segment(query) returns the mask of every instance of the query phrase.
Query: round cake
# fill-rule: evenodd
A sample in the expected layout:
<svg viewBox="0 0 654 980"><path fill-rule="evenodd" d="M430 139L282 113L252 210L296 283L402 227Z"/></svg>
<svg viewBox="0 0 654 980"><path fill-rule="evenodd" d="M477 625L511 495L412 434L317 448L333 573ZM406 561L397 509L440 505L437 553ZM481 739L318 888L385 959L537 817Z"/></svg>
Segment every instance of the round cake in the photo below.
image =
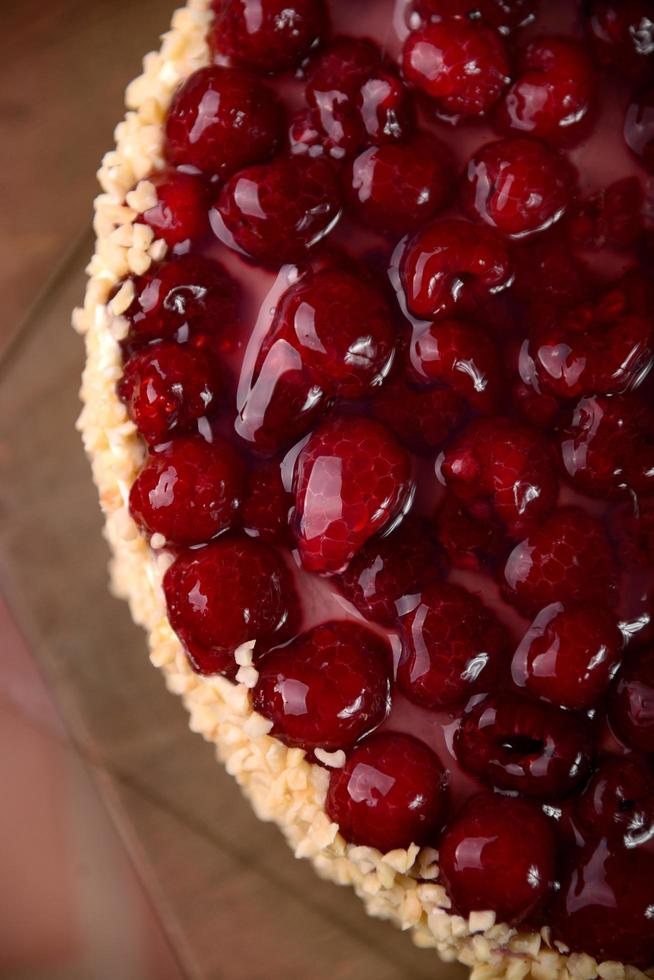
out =
<svg viewBox="0 0 654 980"><path fill-rule="evenodd" d="M263 820L276 821L298 857L309 858L321 876L354 888L369 912L411 931L417 944L470 967L472 980L627 980L654 975L654 288L654 2L649 0L189 0L127 91L127 113L100 168L95 220L97 239L84 304L73 316L87 350L79 425L97 484L112 553L112 584L148 634L151 658Z"/></svg>

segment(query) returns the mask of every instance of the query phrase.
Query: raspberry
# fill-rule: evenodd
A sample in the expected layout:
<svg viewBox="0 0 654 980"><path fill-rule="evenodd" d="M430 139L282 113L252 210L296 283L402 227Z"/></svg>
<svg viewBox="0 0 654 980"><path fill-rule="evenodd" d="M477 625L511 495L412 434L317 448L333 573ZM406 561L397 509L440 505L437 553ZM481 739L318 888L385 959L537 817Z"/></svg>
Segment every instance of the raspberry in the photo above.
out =
<svg viewBox="0 0 654 980"><path fill-rule="evenodd" d="M620 847L614 848L603 838L596 843L572 854L572 869L566 876L552 910L554 938L564 942L573 950L582 951L597 959L624 962L645 968L654 961L654 934L651 927L651 910L654 905L654 855L641 849L629 850Z"/></svg>
<svg viewBox="0 0 654 980"><path fill-rule="evenodd" d="M608 248L628 249L635 245L644 228L644 198L642 185L637 177L631 176L616 181L601 190L584 202L570 214L569 231L573 241L577 246L597 249Z"/></svg>
<svg viewBox="0 0 654 980"><path fill-rule="evenodd" d="M216 335L221 343L228 343L237 320L239 292L235 282L219 263L199 256L185 256L164 262L134 280L135 298L125 315L131 324L126 346L136 346L162 339L176 340L181 343L189 341L196 346L202 346L202 337Z"/></svg>
<svg viewBox="0 0 654 980"><path fill-rule="evenodd" d="M515 536L547 516L555 506L558 494L558 483L548 445L540 435L525 426L518 425L503 417L472 422L441 456L438 463L438 472L443 483L466 504L473 517L480 520L496 517L503 523L510 534Z"/></svg>
<svg viewBox="0 0 654 980"><path fill-rule="evenodd" d="M391 429L412 451L420 455L432 455L435 450L441 448L446 441L465 421L468 415L466 403L462 396L452 388L417 388L409 383L404 375L397 372L384 383L371 405L372 414Z"/></svg>
<svg viewBox="0 0 654 980"><path fill-rule="evenodd" d="M256 468L251 467L248 483L244 494L240 513L242 525L249 534L274 544L292 547L292 536L289 523L289 515L293 505L293 497L284 487L279 463L273 460L265 462Z"/></svg>
<svg viewBox="0 0 654 980"><path fill-rule="evenodd" d="M621 843L629 849L648 843L654 835L654 774L647 761L636 756L622 757L608 756L601 761L597 771L576 803L575 816L584 834L593 839L607 837L612 844Z"/></svg>
<svg viewBox="0 0 654 980"><path fill-rule="evenodd" d="M515 791L526 797L552 797L563 796L582 780L589 770L593 749L592 741L586 724L570 713L514 693L501 693L489 697L472 707L464 716L455 736L454 745L455 753L463 769L497 789Z"/></svg>
<svg viewBox="0 0 654 980"><path fill-rule="evenodd" d="M634 79L642 78L649 74L654 66L654 5L651 0L590 0L587 13L587 33L597 61L603 66L614 67L627 76Z"/></svg>
<svg viewBox="0 0 654 980"><path fill-rule="evenodd" d="M277 264L300 258L327 235L338 221L340 214L339 192L330 166L326 161L295 157L290 157L238 171L223 187L210 215L211 225L215 235L227 245L259 261Z"/></svg>
<svg viewBox="0 0 654 980"><path fill-rule="evenodd" d="M208 191L204 182L197 176L179 171L168 170L161 173L152 175L148 180L154 185L157 196L157 204L147 210L140 216L140 220L154 231L155 237L163 239L171 247L185 242L202 238L208 231Z"/></svg>
<svg viewBox="0 0 654 980"><path fill-rule="evenodd" d="M520 687L525 687L532 694L566 708L584 710L592 707L606 691L621 658L624 640L614 617L608 610L595 606L565 606L561 603L553 603L540 612L526 633L516 651L512 666L513 681Z"/></svg>
<svg viewBox="0 0 654 980"><path fill-rule="evenodd" d="M555 877L555 839L548 821L536 807L525 801L485 794L472 798L444 833L439 849L439 868L456 911L467 918L471 912L493 910L498 920L514 926L534 913L546 900Z"/></svg>
<svg viewBox="0 0 654 980"><path fill-rule="evenodd" d="M404 648L397 679L399 687L410 700L428 709L436 710L464 703L474 694L491 690L495 685L506 662L509 645L508 635L495 616L476 596L457 585L434 583L424 590L417 606L402 619Z"/></svg>
<svg viewBox="0 0 654 980"><path fill-rule="evenodd" d="M438 757L422 742L404 734L382 733L367 738L350 752L344 768L332 770L326 804L327 816L339 825L340 833L349 843L374 847L385 853L398 848L408 848L411 843L420 845L435 839L443 822L448 801L446 773Z"/></svg>
<svg viewBox="0 0 654 980"><path fill-rule="evenodd" d="M434 528L436 539L445 552L453 567L478 571L486 564L491 565L498 560L505 551L503 531L497 522L490 520L476 521L455 496L448 492L434 515Z"/></svg>
<svg viewBox="0 0 654 980"><path fill-rule="evenodd" d="M417 17L423 22L444 20L450 17L468 17L473 20L481 18L485 23L504 34L508 34L521 27L535 20L536 0L413 0L411 22Z"/></svg>
<svg viewBox="0 0 654 980"><path fill-rule="evenodd" d="M574 409L571 424L561 441L561 452L564 466L575 486L584 492L594 496L610 496L620 492L630 491L636 494L652 493L654 489L654 416L646 401L637 395L624 395L620 399L601 396L582 399Z"/></svg>
<svg viewBox="0 0 654 980"><path fill-rule="evenodd" d="M614 559L604 530L599 521L581 509L569 507L557 509L535 530L514 548L507 560L504 572L508 598L524 611L536 613L545 606L556 602L593 601L604 602L612 600L615 588Z"/></svg>
<svg viewBox="0 0 654 980"><path fill-rule="evenodd" d="M654 88L649 87L633 94L626 111L624 123L624 140L631 151L638 157L649 174L654 173Z"/></svg>
<svg viewBox="0 0 654 980"><path fill-rule="evenodd" d="M259 79L240 69L212 66L197 70L182 84L173 97L165 122L164 155L172 165L191 165L209 174L218 174L223 178L243 167L268 159L279 145L283 126L283 110L275 94Z"/></svg>
<svg viewBox="0 0 654 980"><path fill-rule="evenodd" d="M440 566L438 551L424 524L420 521L408 518L389 535L372 539L354 557L346 570L339 578L339 585L344 594L366 618L390 626L417 600L417 596L427 584L439 574Z"/></svg>
<svg viewBox="0 0 654 980"><path fill-rule="evenodd" d="M323 0L259 0L255 16L248 0L214 0L213 6L216 14L209 33L211 53L227 55L233 63L257 72L273 74L289 70L300 64L310 51L326 34L328 27L328 16Z"/></svg>
<svg viewBox="0 0 654 980"><path fill-rule="evenodd" d="M568 207L576 181L576 173L568 160L540 141L525 137L511 137L486 144L471 157L464 172L461 194L462 208L473 221L480 218L487 224L505 234L514 237L522 237L544 230L560 219Z"/></svg>
<svg viewBox="0 0 654 980"><path fill-rule="evenodd" d="M403 50L403 67L406 79L435 100L437 111L443 115L456 118L482 115L497 101L509 80L509 64L506 50L500 35L480 22L469 22L462 20L449 20L429 24L408 37Z"/></svg>
<svg viewBox="0 0 654 980"><path fill-rule="evenodd" d="M495 344L487 333L471 324L455 320L445 320L414 331L411 348L411 362L416 379L423 383L447 385L464 398L475 411L486 414L494 411L500 401L502 389L502 374Z"/></svg>
<svg viewBox="0 0 654 980"><path fill-rule="evenodd" d="M141 528L150 533L161 533L169 543L180 545L195 545L203 543L233 526L242 497L244 480L244 465L235 450L225 441L215 436L209 442L199 435L174 440L159 451L149 455L143 468L132 486L129 501L131 514Z"/></svg>
<svg viewBox="0 0 654 980"><path fill-rule="evenodd" d="M512 263L504 240L493 230L457 219L442 219L428 225L407 241L402 250L400 262L400 279L409 312L418 318L429 319L451 315L456 308L467 308L510 285L513 277Z"/></svg>
<svg viewBox="0 0 654 980"><path fill-rule="evenodd" d="M436 216L449 203L453 188L453 162L448 149L431 133L419 133L410 141L403 143L387 143L364 150L348 167L345 186L346 199L351 213L361 222L380 232L398 238L408 232L413 232Z"/></svg>
<svg viewBox="0 0 654 980"><path fill-rule="evenodd" d="M347 748L378 726L384 720L390 705L390 684L391 650L385 640L354 622L327 622L301 635L284 648L265 655L259 667L259 679L252 696L253 708L274 723L272 733L286 744L309 750L320 748L331 751Z"/></svg>
<svg viewBox="0 0 654 980"><path fill-rule="evenodd" d="M505 94L497 110L497 122L502 130L534 136L554 142L566 142L579 137L589 120L595 98L595 81L591 63L583 48L575 42L555 37L539 37L528 44L518 57L516 78Z"/></svg>
<svg viewBox="0 0 654 980"><path fill-rule="evenodd" d="M224 673L231 677L235 674L234 650L242 644L254 640L264 645L285 639L298 615L298 603L291 575L277 553L265 543L242 537L222 536L205 547L180 554L165 575L163 582L170 623L186 647L193 670L201 674Z"/></svg>
<svg viewBox="0 0 654 980"><path fill-rule="evenodd" d="M313 432L297 458L294 480L295 500L294 528L303 565L309 572L334 573L343 571L356 552L367 540L387 527L400 515L410 499L413 487L410 458L386 429L378 423L364 418L342 416L329 421Z"/></svg>
<svg viewBox="0 0 654 980"><path fill-rule="evenodd" d="M553 229L535 238L527 238L512 249L512 256L515 267L515 280L513 291L519 300L532 308L535 312L542 311L543 307L558 309L580 303L589 297L593 283L589 269L576 254L570 252L569 241L561 232L561 225L556 225Z"/></svg>
<svg viewBox="0 0 654 980"><path fill-rule="evenodd" d="M188 431L197 425L198 419L207 416L215 406L217 391L216 370L210 358L202 351L168 342L162 342L133 355L125 364L122 378L118 386L118 392L140 434L151 444L163 442L173 433Z"/></svg>
<svg viewBox="0 0 654 980"><path fill-rule="evenodd" d="M609 718L614 731L625 744L638 751L649 753L654 752L654 649L650 648L641 651L636 651L623 666L617 676L609 705Z"/></svg>

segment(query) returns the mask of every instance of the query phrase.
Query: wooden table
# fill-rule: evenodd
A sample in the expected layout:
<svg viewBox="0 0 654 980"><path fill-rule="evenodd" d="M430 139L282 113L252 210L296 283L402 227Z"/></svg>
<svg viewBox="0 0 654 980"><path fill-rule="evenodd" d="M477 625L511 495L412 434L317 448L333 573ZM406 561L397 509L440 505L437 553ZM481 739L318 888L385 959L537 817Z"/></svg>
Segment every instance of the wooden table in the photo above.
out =
<svg viewBox="0 0 654 980"><path fill-rule="evenodd" d="M164 0L23 0L5 7L0 42L4 93L0 101L0 167L6 235L0 244L0 272L4 317L0 327L0 581L64 715L75 747L92 772L188 977L227 980L335 980L403 980L464 977L457 966L441 966L433 953L416 950L406 936L366 917L354 895L318 880L307 863L295 861L275 828L257 822L232 780L215 764L211 748L189 732L183 709L148 662L143 635L131 624L126 608L107 595L106 553L95 492L74 426L83 349L69 326L70 309L82 299L84 265L93 250L89 222L95 170L121 112L122 90L169 21L173 4Z"/></svg>

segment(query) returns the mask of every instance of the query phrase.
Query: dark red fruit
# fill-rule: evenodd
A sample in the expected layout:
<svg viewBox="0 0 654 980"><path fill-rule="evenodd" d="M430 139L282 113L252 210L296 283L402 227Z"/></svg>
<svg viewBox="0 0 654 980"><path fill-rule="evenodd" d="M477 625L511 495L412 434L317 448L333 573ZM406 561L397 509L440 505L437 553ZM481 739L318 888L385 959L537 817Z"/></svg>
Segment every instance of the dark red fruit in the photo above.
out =
<svg viewBox="0 0 654 980"><path fill-rule="evenodd" d="M621 843L629 849L646 845L654 839L654 772L646 761L635 756L624 757L608 756L602 760L597 771L576 803L575 816L584 834L591 839L606 837L613 843Z"/></svg>
<svg viewBox="0 0 654 980"><path fill-rule="evenodd" d="M361 38L339 37L323 50L313 62L307 74L306 96L310 107L315 111L314 120L324 135L332 156L339 158L351 156L367 145L399 141L411 132L414 122L414 113L408 94L391 65L385 63L381 50L373 42Z"/></svg>
<svg viewBox="0 0 654 980"><path fill-rule="evenodd" d="M564 942L573 950L589 954L601 962L606 960L624 962L645 968L654 961L654 931L652 927L652 909L654 905L654 854L617 847L614 851L603 837L595 844L576 852L572 869L563 882L562 888L552 909L554 938Z"/></svg>
<svg viewBox="0 0 654 980"><path fill-rule="evenodd" d="M474 694L488 691L494 688L506 663L509 646L509 638L503 626L477 596L457 585L434 582L423 591L419 604L402 619L404 647L397 678L399 687L410 700L428 709L436 710L464 703Z"/></svg>
<svg viewBox="0 0 654 980"><path fill-rule="evenodd" d="M400 260L400 279L409 312L418 318L429 319L452 315L457 308L467 308L510 285L513 274L512 263L504 240L494 230L457 219L443 219L426 226L405 243Z"/></svg>
<svg viewBox="0 0 654 980"><path fill-rule="evenodd" d="M299 258L328 234L340 217L339 191L330 166L326 161L295 157L288 157L239 171L223 187L210 215L211 227L217 237L227 245L261 262L281 263Z"/></svg>
<svg viewBox="0 0 654 980"><path fill-rule="evenodd" d="M576 182L576 173L568 160L539 140L523 137L511 137L486 144L471 157L464 172L461 195L463 209L472 220L480 218L487 224L512 237L523 237L548 228L563 215L570 202Z"/></svg>
<svg viewBox="0 0 654 980"><path fill-rule="evenodd" d="M394 356L396 335L389 304L374 282L360 271L328 266L315 272L308 272L284 293L278 305L270 334L263 346L264 351L283 337L299 353L302 365L312 383L328 395L349 398L361 397L380 384L388 372Z"/></svg>
<svg viewBox="0 0 654 980"><path fill-rule="evenodd" d="M324 36L328 28L328 15L323 0L258 0L255 7L247 0L214 0L215 17L209 33L210 48L214 54L227 55L233 63L254 71L272 74L289 70L297 66Z"/></svg>
<svg viewBox="0 0 654 980"><path fill-rule="evenodd" d="M573 41L556 37L541 37L532 41L519 55L515 80L504 96L497 109L497 121L502 129L561 143L567 142L578 137L587 123L593 106L595 94L595 81L591 63L582 46Z"/></svg>
<svg viewBox="0 0 654 980"><path fill-rule="evenodd" d="M598 606L567 606L561 603L553 603L540 612L523 638L515 653L512 666L513 681L520 687L526 687L531 694L567 708L584 710L592 707L606 691L622 655L624 640L615 618L610 611Z"/></svg>
<svg viewBox="0 0 654 980"><path fill-rule="evenodd" d="M620 544L625 560L637 567L654 565L654 498L650 497L636 501L630 500L612 512L612 531L614 539Z"/></svg>
<svg viewBox="0 0 654 980"><path fill-rule="evenodd" d="M539 434L504 417L474 421L464 431L444 452L438 462L438 473L443 483L464 502L472 515L480 521L495 517L503 523L510 534L517 535L548 515L555 506L558 493L558 482L548 445Z"/></svg>
<svg viewBox="0 0 654 980"><path fill-rule="evenodd" d="M170 543L180 545L197 545L208 541L234 524L243 493L244 483L244 465L237 453L225 440L212 436L210 442L199 435L174 440L159 451L151 453L131 489L129 501L131 514L141 528L152 534L159 533Z"/></svg>
<svg viewBox="0 0 654 980"><path fill-rule="evenodd" d="M161 173L152 175L149 179L156 189L158 204L144 211L139 220L153 229L156 239L162 238L170 246L202 238L208 231L208 192L204 181L198 176L176 170L168 170Z"/></svg>
<svg viewBox="0 0 654 980"><path fill-rule="evenodd" d="M453 184L453 163L449 150L431 133L420 133L408 142L370 147L353 160L345 175L346 197L351 213L362 222L381 232L398 238L408 232L413 232L436 216L444 207L452 196Z"/></svg>
<svg viewBox="0 0 654 980"><path fill-rule="evenodd" d="M582 780L589 770L593 749L590 731L585 723L571 714L549 705L514 693L501 693L488 697L465 714L454 738L455 753L463 768L486 783L499 789L516 791L526 797L552 797L563 796Z"/></svg>
<svg viewBox="0 0 654 980"><path fill-rule="evenodd" d="M627 76L637 79L649 74L654 66L654 5L651 0L591 0L587 15L588 34L596 59L601 65L614 67Z"/></svg>
<svg viewBox="0 0 654 980"><path fill-rule="evenodd" d="M497 407L502 393L502 376L496 346L488 334L470 323L454 320L444 320L414 330L411 348L411 362L415 378L422 383L446 385L462 396L475 411L484 414L492 413Z"/></svg>
<svg viewBox="0 0 654 980"><path fill-rule="evenodd" d="M535 613L545 606L555 602L602 601L612 600L615 587L614 559L604 529L600 522L585 511L572 507L558 508L535 530L514 548L507 560L504 572L508 598L524 611Z"/></svg>
<svg viewBox="0 0 654 980"><path fill-rule="evenodd" d="M612 727L622 741L631 748L647 753L654 753L654 649L649 648L643 651L636 651L619 672L609 703L609 716Z"/></svg>
<svg viewBox="0 0 654 980"><path fill-rule="evenodd" d="M302 634L284 648L266 655L259 666L259 679L252 696L253 708L274 723L272 733L286 744L309 750L320 748L330 751L348 748L383 722L390 705L390 671L392 660L390 647L385 640L355 622L327 622Z"/></svg>
<svg viewBox="0 0 654 980"><path fill-rule="evenodd" d="M235 282L219 263L200 256L185 256L164 262L134 280L135 298L125 315L130 323L128 345L136 345L162 339L177 340L180 344L189 341L199 347L203 337L218 338L217 347L222 342L228 344L237 319L239 293Z"/></svg>
<svg viewBox="0 0 654 980"><path fill-rule="evenodd" d="M508 34L534 20L538 0L414 0L411 9L410 24L417 16L422 22L444 20L450 17L468 17L474 20L481 18L484 22L504 34Z"/></svg>
<svg viewBox="0 0 654 980"><path fill-rule="evenodd" d="M626 111L624 123L624 138L628 147L641 161L648 173L654 173L654 88L650 87L634 94L630 101Z"/></svg>
<svg viewBox="0 0 654 980"><path fill-rule="evenodd" d="M511 250L515 268L515 280L512 291L520 301L541 315L544 305L558 309L580 303L590 295L593 282L589 269L574 252L570 252L569 239L562 233L561 225L556 225L553 229L532 239L523 240Z"/></svg>
<svg viewBox="0 0 654 980"><path fill-rule="evenodd" d="M428 528L423 522L408 518L394 531L385 537L377 537L368 542L355 556L346 570L339 578L339 584L343 593L367 619L391 626L418 601L418 597L423 588L439 574L441 566L437 549L429 534Z"/></svg>
<svg viewBox="0 0 654 980"><path fill-rule="evenodd" d="M572 421L561 442L563 464L575 486L584 492L596 496L610 496L618 492L630 491L638 495L654 492L654 415L646 401L633 394L615 398L600 396L582 399L574 409Z"/></svg>
<svg viewBox="0 0 654 980"><path fill-rule="evenodd" d="M498 921L516 925L535 912L547 899L556 874L555 858L556 848L554 835L547 818L529 802L484 793L472 798L446 830L439 846L439 868L455 910L467 918L472 911L494 910Z"/></svg>
<svg viewBox="0 0 654 980"><path fill-rule="evenodd" d="M338 824L342 836L350 843L375 847L384 852L407 847L412 843L423 844L435 839L443 822L447 806L447 777L440 760L425 744L409 736L393 733L372 735L350 752L344 768L334 770L331 775L326 807L329 818Z"/></svg>
<svg viewBox="0 0 654 980"><path fill-rule="evenodd" d="M568 223L571 239L580 247L599 249L608 248L626 249L635 245L644 228L644 198L642 184L636 176L631 176L613 182L579 205L570 215Z"/></svg>
<svg viewBox="0 0 654 980"><path fill-rule="evenodd" d="M545 326L538 328L521 352L519 368L522 380L538 391L566 399L596 394L619 394L639 386L647 375L654 362L654 325L652 319L650 286L635 272L630 272L595 299L579 305L564 315L553 316Z"/></svg>
<svg viewBox="0 0 654 980"><path fill-rule="evenodd" d="M484 114L497 101L509 80L509 63L503 40L498 33L480 22L453 19L429 24L408 37L403 50L403 67L406 78L433 99L439 112L445 116L457 118Z"/></svg>
<svg viewBox="0 0 654 980"><path fill-rule="evenodd" d="M449 561L454 567L476 571L480 570L484 564L492 564L506 552L504 535L502 529L497 522L490 520L477 521L454 495L447 493L434 516L434 531L436 539L445 552Z"/></svg>
<svg viewBox="0 0 654 980"><path fill-rule="evenodd" d="M319 573L334 573L343 571L358 550L367 540L387 527L400 515L410 499L413 487L410 460L406 452L383 426L374 421L358 417L341 416L327 422L313 432L297 458L294 480L295 501L294 528L303 565L307 570Z"/></svg>
<svg viewBox="0 0 654 980"><path fill-rule="evenodd" d="M279 461L273 460L265 462L257 467L251 466L249 475L240 511L241 523L248 534L274 544L292 547L293 538L290 528L289 517L293 504L293 497L284 487Z"/></svg>
<svg viewBox="0 0 654 980"><path fill-rule="evenodd" d="M207 416L215 406L217 391L216 371L211 359L205 352L170 342L162 342L132 355L125 365L122 378L118 386L118 392L140 434L151 444L165 441L172 433L189 431L196 427L198 419Z"/></svg>
<svg viewBox="0 0 654 980"><path fill-rule="evenodd" d="M283 127L283 110L275 94L255 76L239 69L211 65L194 72L175 93L169 109L165 125L164 155L174 165L191 165L209 174L227 176L240 168L257 163L270 157L279 144Z"/></svg>
<svg viewBox="0 0 654 980"><path fill-rule="evenodd" d="M431 388L417 387L408 381L404 372L399 371L385 381L371 405L372 414L391 429L403 443L419 455L433 455L434 450L439 449L465 422L469 414L465 400L461 394L452 388L444 387Z"/></svg>
<svg viewBox="0 0 654 980"><path fill-rule="evenodd" d="M170 622L186 648L194 670L202 674L225 673L231 677L235 672L234 649L251 640L268 646L284 638L296 618L298 602L291 574L275 551L264 543L245 537L222 536L202 549L188 551L179 555L164 577L164 589Z"/></svg>

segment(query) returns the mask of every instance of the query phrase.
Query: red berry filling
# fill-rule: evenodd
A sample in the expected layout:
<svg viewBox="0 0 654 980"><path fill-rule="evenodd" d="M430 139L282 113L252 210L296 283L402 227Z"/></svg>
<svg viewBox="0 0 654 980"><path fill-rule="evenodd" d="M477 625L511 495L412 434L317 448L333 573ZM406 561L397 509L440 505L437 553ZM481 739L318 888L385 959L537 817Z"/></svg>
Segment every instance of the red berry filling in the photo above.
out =
<svg viewBox="0 0 654 980"><path fill-rule="evenodd" d="M447 783L446 774L437 756L423 743L407 735L392 733L372 735L351 751L343 768L332 772L326 805L327 815L338 824L342 834L352 843L377 847L383 852L407 847L412 843L425 843L436 837L445 817L447 805Z"/></svg>
<svg viewBox="0 0 654 980"><path fill-rule="evenodd" d="M259 679L252 698L253 708L274 723L272 732L288 745L331 751L347 748L378 726L386 716L390 702L390 678L391 652L385 641L359 624L348 622L327 622L305 633L283 648L266 655L259 668Z"/></svg>
<svg viewBox="0 0 654 980"><path fill-rule="evenodd" d="M131 514L155 547L171 551L164 586L169 616L195 671L236 679L241 644L253 645L252 706L273 723L272 734L331 769L326 810L347 842L387 850L425 844L439 851L440 878L458 915L492 910L497 920L535 930L550 925L552 940L593 955L651 967L654 711L654 484L652 213L648 175L653 166L650 0L536 4L529 0L413 0L391 10L391 0L348 5L337 0L215 0L210 40L214 63L182 82L166 115L162 169L151 176L158 202L136 218L169 244L168 259L113 289L109 312L125 358L118 391L146 444L142 469L129 491ZM534 21L519 51L510 33Z"/></svg>

